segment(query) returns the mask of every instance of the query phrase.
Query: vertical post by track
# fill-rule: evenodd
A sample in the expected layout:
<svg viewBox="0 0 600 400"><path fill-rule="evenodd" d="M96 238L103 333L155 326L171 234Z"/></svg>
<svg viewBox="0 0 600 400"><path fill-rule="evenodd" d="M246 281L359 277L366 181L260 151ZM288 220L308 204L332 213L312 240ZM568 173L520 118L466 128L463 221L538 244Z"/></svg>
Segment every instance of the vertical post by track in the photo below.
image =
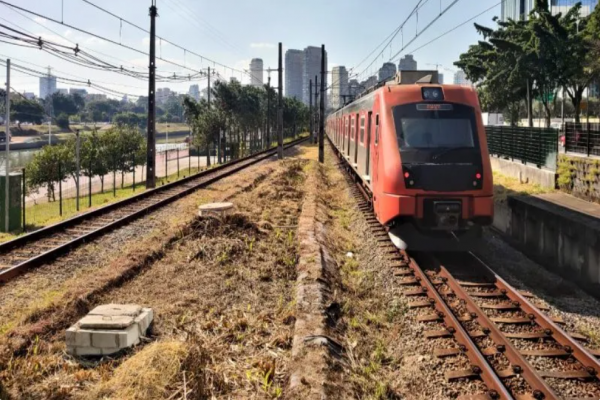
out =
<svg viewBox="0 0 600 400"><path fill-rule="evenodd" d="M92 203L92 161L93 157L90 153L89 167L88 174L88 207L90 207L91 209Z"/></svg>
<svg viewBox="0 0 600 400"><path fill-rule="evenodd" d="M62 201L62 164L59 160L58 168L58 172L59 188L59 214L61 217L63 213Z"/></svg>
<svg viewBox="0 0 600 400"><path fill-rule="evenodd" d="M271 89L271 79L270 74L269 72L267 87L267 116L266 137L266 144L265 148L267 149L271 147L270 127L271 123L271 95L270 97Z"/></svg>
<svg viewBox="0 0 600 400"><path fill-rule="evenodd" d="M135 192L136 180L136 162L135 153L133 153L132 156L133 175L133 178L132 191Z"/></svg>
<svg viewBox="0 0 600 400"><path fill-rule="evenodd" d="M208 107L210 110L211 104L211 71L210 67L208 67L208 71L207 96L207 101ZM207 168L211 165L210 158L210 141L206 139L207 163Z"/></svg>
<svg viewBox="0 0 600 400"><path fill-rule="evenodd" d="M314 132L311 138L311 144L316 143L317 141L318 136L317 131L319 125L318 118L319 114L318 107L319 90L318 85L318 75L315 75L314 88L315 88L314 93L314 108L313 112L314 118L314 122L313 126Z"/></svg>
<svg viewBox="0 0 600 400"><path fill-rule="evenodd" d="M326 76L325 51L325 45L322 45L321 52L321 80L320 107L319 130L319 144L319 162L322 163L324 162L324 129L325 107L325 82Z"/></svg>
<svg viewBox="0 0 600 400"><path fill-rule="evenodd" d="M79 212L80 208L80 132L78 128L76 131L76 211Z"/></svg>
<svg viewBox="0 0 600 400"><path fill-rule="evenodd" d="M24 233L26 230L26 169L22 167L22 218L23 222L22 229Z"/></svg>
<svg viewBox="0 0 600 400"><path fill-rule="evenodd" d="M10 78L11 60L7 58L6 65L6 106L5 127L6 130L5 135L5 211L5 232L9 233L9 199L10 185L9 181L10 175L10 108Z"/></svg>
<svg viewBox="0 0 600 400"><path fill-rule="evenodd" d="M282 44L283 43L279 42L278 67L278 159L281 160L283 159L283 96L282 98L283 90L283 76L282 53Z"/></svg>
<svg viewBox="0 0 600 400"><path fill-rule="evenodd" d="M309 140L312 144L313 140L313 103L312 99L313 97L312 92L313 94L312 87L312 79L310 79L309 82L309 134L310 132L309 138Z"/></svg>
<svg viewBox="0 0 600 400"><path fill-rule="evenodd" d="M150 31L150 47L149 74L148 109L147 153L146 188L154 188L156 185L156 176L155 165L156 161L155 122L155 85L156 87L155 76L156 69L155 62L155 54L156 26L155 22L157 14L156 0L152 0L152 5L150 9L151 26Z"/></svg>

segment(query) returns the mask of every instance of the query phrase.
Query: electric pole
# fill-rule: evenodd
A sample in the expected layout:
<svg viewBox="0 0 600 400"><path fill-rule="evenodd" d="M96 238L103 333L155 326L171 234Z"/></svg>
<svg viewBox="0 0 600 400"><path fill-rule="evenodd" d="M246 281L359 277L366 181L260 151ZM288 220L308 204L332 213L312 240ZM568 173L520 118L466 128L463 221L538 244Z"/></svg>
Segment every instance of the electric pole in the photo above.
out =
<svg viewBox="0 0 600 400"><path fill-rule="evenodd" d="M271 144L270 133L270 125L271 124L270 117L271 113L270 92L271 88L270 84L271 80L270 73L268 77L267 90L267 116L266 137L266 149L270 148Z"/></svg>
<svg viewBox="0 0 600 400"><path fill-rule="evenodd" d="M156 70L155 59L155 48L156 28L155 21L157 14L156 0L152 0L152 5L150 8L151 26L150 31L150 50L149 73L148 117L147 151L146 187L148 189L156 187L155 165L156 159L156 145L155 136L156 132L155 119L155 91L156 87L155 74Z"/></svg>
<svg viewBox="0 0 600 400"><path fill-rule="evenodd" d="M313 112L312 91L312 79L310 79L309 82L309 125L310 138L309 140L311 144L313 141Z"/></svg>
<svg viewBox="0 0 600 400"><path fill-rule="evenodd" d="M281 160L283 159L283 95L282 89L283 87L283 75L282 52L282 44L283 43L279 42L278 70L278 134L278 159Z"/></svg>
<svg viewBox="0 0 600 400"><path fill-rule="evenodd" d="M317 132L319 125L319 118L319 113L318 109L319 105L318 98L319 94L318 83L318 75L315 75L315 89L314 94L315 98L314 105L314 124L313 126L314 130L314 134L313 134L311 143L317 143L318 137L318 132Z"/></svg>
<svg viewBox="0 0 600 400"><path fill-rule="evenodd" d="M211 97L211 84L210 79L211 71L209 66L208 68L208 81L207 96L208 106L210 109Z"/></svg>
<svg viewBox="0 0 600 400"><path fill-rule="evenodd" d="M10 167L10 78L11 60L7 58L6 66L7 64L6 93L6 115L5 124L6 122L5 147L6 152L5 159L5 232L8 233L9 231L9 200L10 198L9 193L10 185L9 187Z"/></svg>
<svg viewBox="0 0 600 400"><path fill-rule="evenodd" d="M80 205L80 132L78 128L76 131L76 211L79 211Z"/></svg>
<svg viewBox="0 0 600 400"><path fill-rule="evenodd" d="M322 163L324 162L324 128L325 106L325 74L327 73L325 63L325 45L322 45L321 54L321 78L320 109L319 132L319 162Z"/></svg>

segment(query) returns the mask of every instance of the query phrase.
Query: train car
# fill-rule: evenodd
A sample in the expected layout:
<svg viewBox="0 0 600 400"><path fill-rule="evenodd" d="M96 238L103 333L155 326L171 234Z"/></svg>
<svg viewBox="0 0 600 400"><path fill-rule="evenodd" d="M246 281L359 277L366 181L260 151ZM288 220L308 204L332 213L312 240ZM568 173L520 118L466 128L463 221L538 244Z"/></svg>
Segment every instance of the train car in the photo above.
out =
<svg viewBox="0 0 600 400"><path fill-rule="evenodd" d="M493 180L485 133L478 97L474 88L466 85L437 85L437 72L402 71L391 81L380 87L372 89L354 101L328 116L326 126L326 133L330 141L369 198L377 219L387 228L391 239L398 248L419 251L468 251L477 246L483 226L490 225L493 219Z"/></svg>

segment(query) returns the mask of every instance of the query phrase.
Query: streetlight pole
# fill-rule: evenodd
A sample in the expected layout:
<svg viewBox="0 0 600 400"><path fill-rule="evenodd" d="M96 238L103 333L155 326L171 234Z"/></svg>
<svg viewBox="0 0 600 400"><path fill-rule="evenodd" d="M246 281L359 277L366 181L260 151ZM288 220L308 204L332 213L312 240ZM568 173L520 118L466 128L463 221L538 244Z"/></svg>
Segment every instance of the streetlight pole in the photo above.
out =
<svg viewBox="0 0 600 400"><path fill-rule="evenodd" d="M8 233L9 231L9 202L10 198L9 194L10 184L9 186L10 170L10 76L11 60L7 59L6 63L7 67L6 79L6 118L5 122L6 126L5 145L6 152L5 157L5 232Z"/></svg>

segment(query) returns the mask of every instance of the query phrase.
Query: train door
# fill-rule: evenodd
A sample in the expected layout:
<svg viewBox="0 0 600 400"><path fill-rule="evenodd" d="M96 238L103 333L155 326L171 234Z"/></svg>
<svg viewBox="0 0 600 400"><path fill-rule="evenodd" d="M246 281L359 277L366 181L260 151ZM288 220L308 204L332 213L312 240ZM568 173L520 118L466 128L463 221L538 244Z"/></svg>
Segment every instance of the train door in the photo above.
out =
<svg viewBox="0 0 600 400"><path fill-rule="evenodd" d="M349 158L350 154L351 138L350 135L351 135L350 126L350 116L347 116L346 121L346 127L347 143L345 151L345 155Z"/></svg>
<svg viewBox="0 0 600 400"><path fill-rule="evenodd" d="M365 162L365 174L369 183L371 182L370 173L370 166L371 140L372 118L372 111L369 110L367 120L367 130L365 146L366 151Z"/></svg>
<svg viewBox="0 0 600 400"><path fill-rule="evenodd" d="M354 160L354 164L358 166L358 152L360 144L359 131L359 119L362 123L362 124L361 128L364 129L364 118L361 118L359 114L357 112L356 116L355 125L356 125L355 130L355 139Z"/></svg>
<svg viewBox="0 0 600 400"><path fill-rule="evenodd" d="M379 114L375 114L375 124L373 154L373 169L372 174L373 176L372 191L374 194L374 200L376 201L377 197L378 189L379 159L380 153L380 148L379 144L380 138L380 132L379 128L380 122L380 118ZM375 201L374 208L376 215L378 211L377 203Z"/></svg>

